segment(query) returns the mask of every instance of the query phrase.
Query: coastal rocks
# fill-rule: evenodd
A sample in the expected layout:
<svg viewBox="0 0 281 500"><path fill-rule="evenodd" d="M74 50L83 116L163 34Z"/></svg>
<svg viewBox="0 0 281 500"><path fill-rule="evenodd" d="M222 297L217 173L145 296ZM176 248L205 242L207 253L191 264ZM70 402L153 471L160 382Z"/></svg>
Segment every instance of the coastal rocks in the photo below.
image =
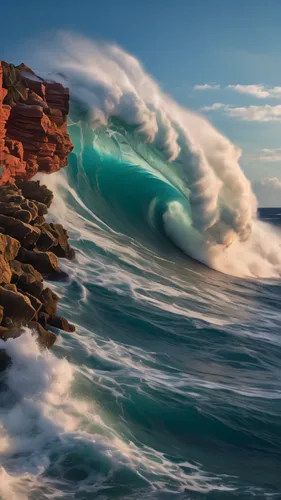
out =
<svg viewBox="0 0 281 500"><path fill-rule="evenodd" d="M17 184L0 186L0 330L0 338L4 340L17 337L22 330L22 326L27 326L33 330L40 344L45 347L51 347L55 341L56 335L48 329L54 328L68 332L72 332L76 329L64 318L57 315L57 310L59 298L50 288L44 288L43 278L58 280L67 279L67 274L62 271L59 266L59 257L74 259L74 252L68 242L69 235L60 224L46 223L45 216L53 198L53 193L45 186L41 186L39 182L25 181ZM26 222L21 219L25 218Z"/></svg>
<svg viewBox="0 0 281 500"><path fill-rule="evenodd" d="M39 181L18 181L17 184L18 189L21 190L22 194L26 199L34 201L40 203L41 207L41 211L38 210L39 215L43 215L47 213L47 210L51 205L53 198L53 193L44 185L40 185ZM41 206L44 205L44 208Z"/></svg>
<svg viewBox="0 0 281 500"><path fill-rule="evenodd" d="M59 258L74 259L74 252L69 245L67 232L61 225L47 222L45 218L53 199L53 193L38 181L29 180L38 172L52 173L66 166L68 155L73 148L67 129L67 117L69 110L69 90L57 83L47 82L36 76L32 70L23 64L16 66L0 61L0 339L5 340L21 335L24 326L32 329L42 347L51 347L57 337L50 329L54 328L70 332L74 332L74 327L65 319L57 315L57 309L59 298L49 287L45 288L43 278L57 280L66 279L67 275L59 267ZM0 348L0 370L9 364L9 360Z"/></svg>
<svg viewBox="0 0 281 500"><path fill-rule="evenodd" d="M31 178L38 172L52 173L67 165L67 157L73 147L68 133L66 120L69 110L69 90L65 88L59 83L47 82L35 75L32 70L23 64L16 66L0 61L0 184L12 183L17 179L27 180Z"/></svg>

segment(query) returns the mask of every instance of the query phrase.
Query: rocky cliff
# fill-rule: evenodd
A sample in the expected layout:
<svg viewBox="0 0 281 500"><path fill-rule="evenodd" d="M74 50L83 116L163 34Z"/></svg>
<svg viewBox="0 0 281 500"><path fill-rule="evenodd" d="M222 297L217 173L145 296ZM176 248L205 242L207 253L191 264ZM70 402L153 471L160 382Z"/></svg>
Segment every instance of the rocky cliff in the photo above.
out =
<svg viewBox="0 0 281 500"><path fill-rule="evenodd" d="M31 69L22 64L16 67L0 60L0 185L7 182L13 183L15 179L30 179L38 172L54 173L67 165L67 157L72 149L72 144L68 133L66 120L69 109L69 90L65 88L59 83L47 82L36 76Z"/></svg>
<svg viewBox="0 0 281 500"><path fill-rule="evenodd" d="M42 346L49 347L54 343L56 336L53 329L60 329L70 332L75 329L67 320L57 315L58 296L44 285L43 279L54 280L67 279L67 275L59 268L59 258L74 259L74 253L68 242L68 234L60 224L51 224L47 222L46 216L54 194L45 186L30 179L38 172L53 173L67 165L67 158L72 149L72 145L67 129L67 117L69 109L69 90L57 83L47 82L36 76L31 69L22 64L18 67L0 61L0 336L3 340L20 335L23 325L32 328Z"/></svg>

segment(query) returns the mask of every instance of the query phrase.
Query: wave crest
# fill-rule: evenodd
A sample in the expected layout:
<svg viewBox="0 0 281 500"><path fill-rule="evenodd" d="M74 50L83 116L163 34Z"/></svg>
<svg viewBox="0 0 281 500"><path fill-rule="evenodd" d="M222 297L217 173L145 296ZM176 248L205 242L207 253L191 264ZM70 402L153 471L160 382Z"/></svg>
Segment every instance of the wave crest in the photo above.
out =
<svg viewBox="0 0 281 500"><path fill-rule="evenodd" d="M136 165L140 164L140 155L155 171L159 165L159 157L161 165L165 164L164 175L186 199L181 209L189 222L180 225L182 234L178 235L178 221L183 219L177 213L177 222L172 228L172 223L175 207L167 211L164 221L168 234L179 247L193 257L216 269L238 275L278 276L281 268L281 258L277 256L280 249L279 241L267 252L261 252L256 240L265 236L256 221L257 203L249 182L239 166L241 151L219 132L203 117L180 106L169 96L163 93L155 81L145 71L138 60L115 45L93 43L72 34L61 34L53 49L48 48L45 59L51 71L60 72L60 79L69 86L76 105L72 105L72 120L85 120L94 131L106 130L109 137L118 144L118 158ZM129 160L127 150L124 154L123 138L111 130L112 124L117 117L120 122L125 143L131 150ZM242 246L241 252L228 252L233 243ZM87 139L85 125L82 131L83 144ZM229 265L225 256L239 260ZM274 253L274 265L266 255ZM243 250L249 254L240 261Z"/></svg>

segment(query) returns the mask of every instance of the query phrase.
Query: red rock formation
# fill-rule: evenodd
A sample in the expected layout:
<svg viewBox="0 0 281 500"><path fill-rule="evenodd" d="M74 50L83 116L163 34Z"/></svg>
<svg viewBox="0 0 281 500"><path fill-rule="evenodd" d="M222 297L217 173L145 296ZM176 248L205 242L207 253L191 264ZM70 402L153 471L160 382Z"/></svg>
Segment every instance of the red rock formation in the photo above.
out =
<svg viewBox="0 0 281 500"><path fill-rule="evenodd" d="M73 147L67 129L67 115L69 111L69 90L58 83L46 82L35 76L33 72L23 64L17 67L0 61L0 184L12 183L17 179L30 179L38 172L52 173L67 165L67 157Z"/></svg>

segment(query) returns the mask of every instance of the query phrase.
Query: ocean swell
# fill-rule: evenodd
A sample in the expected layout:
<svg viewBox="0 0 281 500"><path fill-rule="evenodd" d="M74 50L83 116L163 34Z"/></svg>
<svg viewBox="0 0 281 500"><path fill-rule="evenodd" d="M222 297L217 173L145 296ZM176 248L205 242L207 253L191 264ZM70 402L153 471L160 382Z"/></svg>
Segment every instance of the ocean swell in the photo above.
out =
<svg viewBox="0 0 281 500"><path fill-rule="evenodd" d="M221 134L203 117L180 106L161 90L136 59L116 46L93 43L73 35L64 34L59 37L53 50L49 47L45 55L46 64L52 71L52 76L70 87L72 98L70 132L90 185L95 188L101 184L114 185L114 190L109 187L112 204L118 212L123 206L128 225L137 223L131 219L136 206L147 213L137 221L140 226L145 217L153 227L160 225L170 240L188 255L217 270L238 276L277 277L281 273L280 236L269 226L257 221L256 211L257 205L249 182L239 166L240 150Z"/></svg>

